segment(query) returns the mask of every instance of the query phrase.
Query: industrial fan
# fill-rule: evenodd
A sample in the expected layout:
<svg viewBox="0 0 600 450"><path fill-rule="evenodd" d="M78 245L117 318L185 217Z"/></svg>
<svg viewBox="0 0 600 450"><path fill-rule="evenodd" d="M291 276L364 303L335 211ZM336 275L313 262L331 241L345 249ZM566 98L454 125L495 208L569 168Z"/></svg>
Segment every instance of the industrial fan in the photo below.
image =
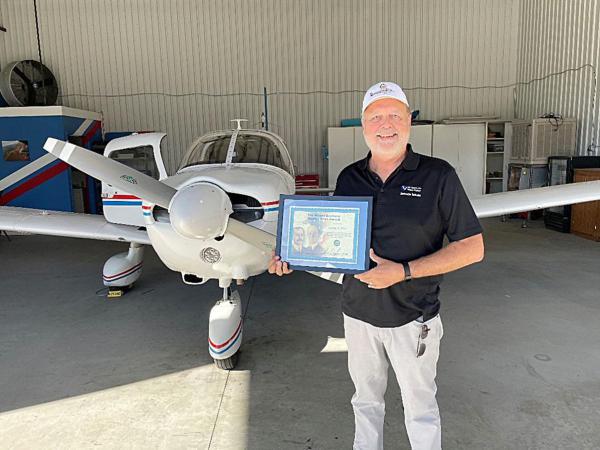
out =
<svg viewBox="0 0 600 450"><path fill-rule="evenodd" d="M9 106L47 106L55 104L58 94L58 87L56 79L48 68L38 61L32 60L23 60L10 63L0 72L0 93Z"/></svg>

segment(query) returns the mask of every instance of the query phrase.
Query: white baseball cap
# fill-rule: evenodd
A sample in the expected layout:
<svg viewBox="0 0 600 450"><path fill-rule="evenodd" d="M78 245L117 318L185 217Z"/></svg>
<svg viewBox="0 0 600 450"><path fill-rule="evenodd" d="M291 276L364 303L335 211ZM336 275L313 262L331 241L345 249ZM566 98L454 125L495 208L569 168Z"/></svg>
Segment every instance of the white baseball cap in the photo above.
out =
<svg viewBox="0 0 600 450"><path fill-rule="evenodd" d="M361 115L370 104L378 100L386 98L392 98L398 100L403 103L409 108L408 100L404 92L400 87L400 86L392 82L378 82L369 88L366 92L363 101Z"/></svg>

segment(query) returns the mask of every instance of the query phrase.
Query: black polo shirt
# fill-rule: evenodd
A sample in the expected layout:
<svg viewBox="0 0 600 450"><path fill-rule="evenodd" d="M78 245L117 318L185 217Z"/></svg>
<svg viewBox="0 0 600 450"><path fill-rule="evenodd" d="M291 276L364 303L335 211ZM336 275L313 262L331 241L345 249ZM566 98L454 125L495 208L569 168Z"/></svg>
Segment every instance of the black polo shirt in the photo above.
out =
<svg viewBox="0 0 600 450"><path fill-rule="evenodd" d="M334 195L349 196L372 196L373 208L371 246L378 256L397 262L410 261L435 252L443 247L444 235L452 242L481 233L482 229L455 171L450 164L443 160L414 153L408 144L406 157L401 164L388 178L385 183L369 168L370 152L367 157L348 166L339 175ZM342 310L347 315L379 327L394 327L401 326L422 316L427 320L435 316L440 309L439 294L442 275L414 279L409 282L401 282L384 289L372 289L349 274L343 279L342 300ZM371 267L377 266L371 260Z"/></svg>

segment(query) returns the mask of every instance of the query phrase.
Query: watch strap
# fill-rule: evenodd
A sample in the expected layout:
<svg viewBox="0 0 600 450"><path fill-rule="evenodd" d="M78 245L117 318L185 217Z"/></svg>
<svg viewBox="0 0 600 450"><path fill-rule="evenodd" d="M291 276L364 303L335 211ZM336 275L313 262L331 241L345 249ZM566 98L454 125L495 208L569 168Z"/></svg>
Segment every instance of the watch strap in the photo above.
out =
<svg viewBox="0 0 600 450"><path fill-rule="evenodd" d="M403 280L409 282L412 278L412 277L409 264L408 262L402 262L402 266L403 264L405 279Z"/></svg>

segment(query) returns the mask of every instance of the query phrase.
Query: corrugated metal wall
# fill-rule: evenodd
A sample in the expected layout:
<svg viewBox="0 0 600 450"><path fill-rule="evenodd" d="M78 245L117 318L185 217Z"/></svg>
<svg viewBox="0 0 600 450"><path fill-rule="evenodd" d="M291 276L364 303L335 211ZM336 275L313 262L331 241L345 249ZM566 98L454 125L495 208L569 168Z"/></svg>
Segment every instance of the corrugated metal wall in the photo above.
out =
<svg viewBox="0 0 600 450"><path fill-rule="evenodd" d="M192 138L207 131L229 127L229 118L247 118L257 127L263 107L262 86L269 90L269 117L272 129L286 139L299 172L324 172L320 149L326 142L326 127L338 125L341 118L358 117L363 90L376 81L392 80L405 87L413 108L421 110L421 118L436 119L457 115L492 114L512 118L514 110L513 87L495 87L516 82L519 14L519 0L335 0L223 0L219 1L175 0L38 0L43 62L51 68L59 80L65 105L103 112L107 130L163 130L169 133L170 148L165 162L172 172ZM37 56L33 0L0 0L3 22L10 32L0 35L6 49L0 63ZM492 86L482 89L464 89L464 87Z"/></svg>
<svg viewBox="0 0 600 450"><path fill-rule="evenodd" d="M599 145L600 136L598 127L599 107L596 97L598 89L596 73L600 58L600 6L598 0L524 0L521 5L519 46L520 54L518 65L518 80L527 82L534 79L544 78L518 87L516 91L516 117L529 119L548 112L560 113L565 117L574 117L578 119L578 154L585 154L589 144Z"/></svg>

